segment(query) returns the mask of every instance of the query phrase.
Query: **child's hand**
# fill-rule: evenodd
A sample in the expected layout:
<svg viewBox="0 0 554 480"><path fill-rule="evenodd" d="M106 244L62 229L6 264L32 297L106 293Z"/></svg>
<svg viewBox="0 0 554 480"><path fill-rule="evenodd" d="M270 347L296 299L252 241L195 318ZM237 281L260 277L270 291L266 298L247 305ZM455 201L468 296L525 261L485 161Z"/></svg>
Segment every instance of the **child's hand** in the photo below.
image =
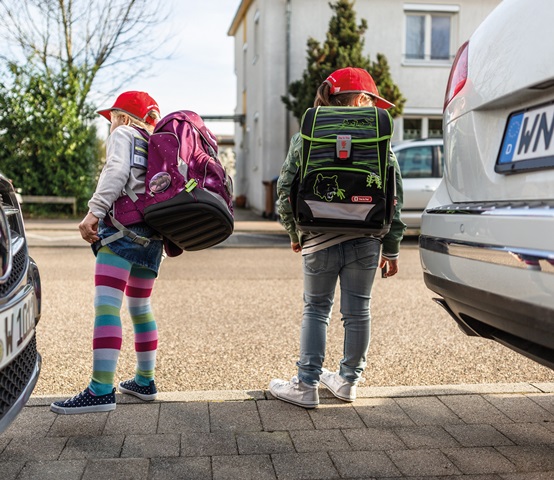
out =
<svg viewBox="0 0 554 480"><path fill-rule="evenodd" d="M291 246L292 250L296 253L298 253L302 251L302 247L301 247L300 243L296 242L291 242Z"/></svg>
<svg viewBox="0 0 554 480"><path fill-rule="evenodd" d="M99 219L89 212L81 222L79 225L80 234L84 240L91 244L99 240L99 238L97 235Z"/></svg>
<svg viewBox="0 0 554 480"><path fill-rule="evenodd" d="M394 260L383 258L385 257L381 257L381 258L379 266L382 270L386 265L387 267L386 273L383 274L383 277L386 278L394 276L398 271L399 270L398 263L398 259L392 259Z"/></svg>

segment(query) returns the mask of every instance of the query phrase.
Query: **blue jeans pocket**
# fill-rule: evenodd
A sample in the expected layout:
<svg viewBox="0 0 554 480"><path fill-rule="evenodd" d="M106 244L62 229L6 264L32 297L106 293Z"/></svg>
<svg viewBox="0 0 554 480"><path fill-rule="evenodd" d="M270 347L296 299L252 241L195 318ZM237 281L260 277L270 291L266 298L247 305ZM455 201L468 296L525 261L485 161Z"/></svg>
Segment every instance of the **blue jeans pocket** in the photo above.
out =
<svg viewBox="0 0 554 480"><path fill-rule="evenodd" d="M310 272L315 274L320 273L326 270L327 268L329 253L327 249L324 249L307 255L303 256L304 265L306 269Z"/></svg>
<svg viewBox="0 0 554 480"><path fill-rule="evenodd" d="M373 267L377 267L378 261L379 261L380 243L377 239L360 239L353 245L356 258L358 264L365 268Z"/></svg>

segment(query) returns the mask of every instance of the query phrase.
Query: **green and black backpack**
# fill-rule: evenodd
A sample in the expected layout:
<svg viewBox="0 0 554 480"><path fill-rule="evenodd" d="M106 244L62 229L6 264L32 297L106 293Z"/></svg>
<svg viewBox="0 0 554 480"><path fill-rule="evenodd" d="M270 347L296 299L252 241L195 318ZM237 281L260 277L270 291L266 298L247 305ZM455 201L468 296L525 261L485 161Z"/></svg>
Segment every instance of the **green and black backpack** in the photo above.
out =
<svg viewBox="0 0 554 480"><path fill-rule="evenodd" d="M395 209L396 182L394 166L389 163L390 143L393 131L393 120L386 110L375 107L315 107L307 110L301 121L302 153L301 164L293 182L290 199L297 229L304 232L323 233L331 232L383 236L389 231Z"/></svg>

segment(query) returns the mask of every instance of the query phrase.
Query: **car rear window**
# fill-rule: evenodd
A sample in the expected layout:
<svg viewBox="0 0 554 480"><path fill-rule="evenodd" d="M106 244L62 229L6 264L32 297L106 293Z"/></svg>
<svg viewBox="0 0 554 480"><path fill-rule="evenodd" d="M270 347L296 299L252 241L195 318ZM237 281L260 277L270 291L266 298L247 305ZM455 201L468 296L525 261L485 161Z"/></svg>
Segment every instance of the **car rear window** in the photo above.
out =
<svg viewBox="0 0 554 480"><path fill-rule="evenodd" d="M433 146L415 146L395 152L403 178L418 178L433 177Z"/></svg>

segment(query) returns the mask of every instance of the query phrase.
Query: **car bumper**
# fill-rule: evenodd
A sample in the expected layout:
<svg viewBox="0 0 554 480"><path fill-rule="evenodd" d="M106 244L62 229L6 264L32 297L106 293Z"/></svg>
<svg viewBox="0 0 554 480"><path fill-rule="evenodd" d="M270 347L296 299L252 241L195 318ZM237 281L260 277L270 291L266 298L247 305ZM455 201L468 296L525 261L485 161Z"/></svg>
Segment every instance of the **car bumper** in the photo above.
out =
<svg viewBox="0 0 554 480"><path fill-rule="evenodd" d="M26 382L25 387L19 393L19 395L16 400L12 403L10 407L4 414L0 420L0 433L5 431L21 411L29 399L34 389L39 377L41 368L42 360L41 356L35 349L36 356L30 376Z"/></svg>
<svg viewBox="0 0 554 480"><path fill-rule="evenodd" d="M551 234L554 223L554 204L534 202L527 204L457 204L435 205L424 213L422 220L422 234L420 238L420 254L426 286L442 297L441 303L458 323L465 333L494 339L554 369L554 248L551 242Z"/></svg>

